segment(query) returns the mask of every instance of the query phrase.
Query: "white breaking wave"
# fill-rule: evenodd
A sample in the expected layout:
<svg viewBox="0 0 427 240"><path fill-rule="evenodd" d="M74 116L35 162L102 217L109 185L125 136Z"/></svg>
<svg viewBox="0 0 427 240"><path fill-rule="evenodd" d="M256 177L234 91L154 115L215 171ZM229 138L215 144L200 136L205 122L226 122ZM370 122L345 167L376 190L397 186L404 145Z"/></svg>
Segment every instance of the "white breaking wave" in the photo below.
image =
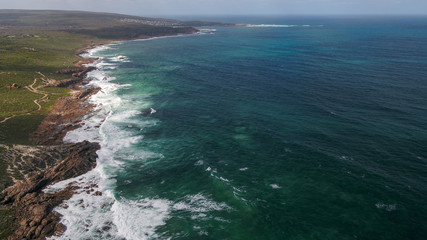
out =
<svg viewBox="0 0 427 240"><path fill-rule="evenodd" d="M111 63L113 56L108 56L104 58L99 58L93 65L98 69L88 73L89 85L101 89L88 100L95 106L91 113L83 119L81 127L67 133L63 142L73 143L85 140L100 143L100 148L97 152L97 165L95 169L81 176L60 182L46 188L44 192L55 192L63 189L70 184L79 187L77 191L71 198L54 209L62 215L61 221L67 228L62 236L54 236L48 239L66 240L71 239L83 239L140 240L157 238L156 229L166 223L172 211L188 211L194 213L191 218L199 218L205 216L210 211L221 211L231 209L224 203L217 203L200 194L190 196L182 202L174 203L167 199L141 197L139 200L130 200L115 196L116 183L115 176L121 173L126 163L134 161L139 161L142 167L148 158L160 159L164 157L160 154L140 150L136 152L120 150L131 148L144 137L134 130L156 125L157 120L151 118L134 120L134 116L141 114L141 107L145 108L151 104L139 97L135 99L130 99L126 96L119 96L116 91L131 86L117 83L110 70L115 68L118 63ZM101 46L85 53L84 57L95 57L98 52L110 49L110 46ZM156 110L150 107L150 113L154 114ZM119 58L128 59L124 55Z"/></svg>
<svg viewBox="0 0 427 240"><path fill-rule="evenodd" d="M227 211L231 210L231 206L230 208L226 203L218 203L209 199L205 196L199 193L199 194L187 196L185 201L174 204L172 208L175 210L183 210L188 211L194 213L205 213L211 211ZM200 215L196 215L194 216L198 216Z"/></svg>
<svg viewBox="0 0 427 240"><path fill-rule="evenodd" d="M121 239L117 236L111 235L110 232L117 232L118 230L115 224L110 220L114 218L112 210L110 212L111 206L115 203L114 198L108 189L107 182L102 181L101 173L97 172L101 169L98 168L80 177L73 185L79 186L80 188L77 193L72 196L73 197L54 209L63 216L61 222L68 228L63 235L58 237L52 237L49 239L91 239L95 238L100 239ZM64 185L62 182L58 185Z"/></svg>
<svg viewBox="0 0 427 240"><path fill-rule="evenodd" d="M68 132L63 142L79 142L86 140L99 143L101 147L97 152L98 156L96 168L82 176L64 181L48 187L45 191L50 192L61 190L71 183L80 187L76 194L55 209L63 216L61 222L68 228L62 236L54 236L49 239L133 239L137 240L155 238L156 227L164 224L167 218L170 207L169 201L164 199L152 199L146 198L136 201L116 198L113 193L115 186L114 176L120 171L123 162L115 159L115 153L121 149L130 147L141 140L142 136L137 136L129 130L120 126L120 124L143 127L144 122L133 122L130 118L140 113L139 109L143 103L123 99L114 92L130 85L114 83L115 78L110 76L109 70L116 68L116 64L106 62L101 58L92 65L99 69L88 73L89 85L102 89L88 100L95 105L94 111L82 121L83 125L78 129ZM101 46L87 52L83 57L96 57L97 52L109 49L109 46ZM110 61L128 59L124 56L118 56L117 59L110 57ZM154 125L151 121L146 125ZM150 112L155 113L154 108Z"/></svg>
<svg viewBox="0 0 427 240"><path fill-rule="evenodd" d="M86 50L86 52L80 55L82 56L80 57L87 58L95 57L95 54L98 52L106 50L111 48L111 46L109 45L102 45L95 48L93 48Z"/></svg>
<svg viewBox="0 0 427 240"><path fill-rule="evenodd" d="M214 29L197 29L200 31L197 33L202 35L205 34L213 34L218 30Z"/></svg>
<svg viewBox="0 0 427 240"><path fill-rule="evenodd" d="M130 62L130 61L126 56L120 55L119 56L115 56L108 59L115 62Z"/></svg>
<svg viewBox="0 0 427 240"><path fill-rule="evenodd" d="M165 224L165 220L167 220L170 209L170 201L163 199L147 199L149 198L136 201L125 200L117 201L114 203L111 209L113 213L113 218L114 222L117 227L119 235L124 237L127 239L151 239L156 237L155 227Z"/></svg>

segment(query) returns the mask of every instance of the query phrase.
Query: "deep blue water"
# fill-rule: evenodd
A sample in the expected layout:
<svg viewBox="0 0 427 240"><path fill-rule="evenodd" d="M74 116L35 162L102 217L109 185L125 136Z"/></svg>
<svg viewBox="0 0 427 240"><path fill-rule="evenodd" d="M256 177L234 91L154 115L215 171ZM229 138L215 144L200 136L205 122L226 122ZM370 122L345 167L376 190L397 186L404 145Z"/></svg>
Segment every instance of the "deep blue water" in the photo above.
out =
<svg viewBox="0 0 427 240"><path fill-rule="evenodd" d="M108 116L100 124L98 139L108 154L97 161L109 182L104 190L111 193L112 200L102 213L112 227L102 238L156 239L427 239L427 18L423 17L233 17L213 20L241 23L291 25L286 27L216 27L205 34L129 42L109 46L91 54L103 57L101 71L115 87L96 100L102 104L99 116ZM95 225L87 230L94 236L100 236ZM102 80L94 74L91 79L103 86ZM152 115L141 112L150 108L157 110ZM118 55L125 56L126 61L117 61Z"/></svg>

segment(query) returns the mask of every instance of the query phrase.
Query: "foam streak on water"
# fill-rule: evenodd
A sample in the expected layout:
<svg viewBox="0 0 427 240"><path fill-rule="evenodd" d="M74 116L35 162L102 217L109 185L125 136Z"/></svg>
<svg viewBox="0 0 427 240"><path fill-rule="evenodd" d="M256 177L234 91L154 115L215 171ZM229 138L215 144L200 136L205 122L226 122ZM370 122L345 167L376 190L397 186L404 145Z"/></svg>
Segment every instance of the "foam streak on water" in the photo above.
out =
<svg viewBox="0 0 427 240"><path fill-rule="evenodd" d="M70 184L80 188L69 200L54 209L63 216L61 221L67 228L62 236L56 236L49 239L133 239L138 240L158 238L156 231L159 227L165 225L167 220L171 218L172 212L188 212L193 219L205 218L210 211L227 211L231 209L226 203L214 201L202 194L190 195L182 199L175 201L159 197L146 197L141 195L133 199L127 199L121 196L117 188L116 177L125 172L127 165L137 161L141 167L149 159L163 159L163 154L151 152L136 146L143 139L142 130L156 125L158 121L154 118L142 117L149 108L149 115L157 113L150 102L139 94L119 95L118 91L132 88L131 84L121 84L119 80L114 77L115 70L121 63L133 61L126 56L115 54L111 46L101 46L88 52L84 57L99 57L99 60L92 64L97 69L88 73L87 77L90 81L88 87L101 88L99 92L92 96L89 100L95 107L91 113L86 116L81 127L67 133L63 142L71 143L80 142L85 140L99 143L101 148L97 152L97 165L95 169L81 176L58 183L45 189L46 192L54 192L63 189Z"/></svg>
<svg viewBox="0 0 427 240"><path fill-rule="evenodd" d="M114 158L114 153L121 149L129 147L138 142L142 137L133 134L119 125L127 122L134 114L139 114L138 108L143 103L125 100L114 94L117 90L128 86L119 84L114 82L115 78L110 76L110 70L117 66L112 61L129 60L124 56L112 57L109 63L102 58L93 64L98 69L89 73L88 77L91 81L89 85L101 89L98 93L91 97L90 102L96 106L94 112L84 119L82 127L68 133L64 139L65 142L79 142L85 140L99 143L101 147L98 152L97 167L85 175L50 186L46 191L55 191L65 187L69 183L79 186L80 190L70 199L54 210L63 215L61 222L68 227L66 231L61 237L52 237L52 239L90 239L94 238L103 239L144 239L154 237L156 227L163 224L167 216L169 209L168 201L163 199L153 199L143 198L137 201L116 198L113 193L115 182L113 178L124 163ZM94 57L101 51L108 49L107 45L89 51L86 57Z"/></svg>
<svg viewBox="0 0 427 240"><path fill-rule="evenodd" d="M424 239L427 234L426 221L427 177L427 123L426 105L427 93L427 55L425 18L311 18L260 18L239 18L230 22L267 23L274 26L260 25L254 28L217 26L214 34L203 33L189 37L124 42L118 45L105 46L89 52L88 57L102 57L94 65L100 69L89 73L90 85L102 89L89 100L97 107L84 120L82 127L68 133L65 140L69 142L87 140L100 143L96 168L83 176L51 186L47 191L57 191L71 182L81 187L79 192L57 209L64 216L62 221L67 227L65 235L56 239L353 239Z"/></svg>

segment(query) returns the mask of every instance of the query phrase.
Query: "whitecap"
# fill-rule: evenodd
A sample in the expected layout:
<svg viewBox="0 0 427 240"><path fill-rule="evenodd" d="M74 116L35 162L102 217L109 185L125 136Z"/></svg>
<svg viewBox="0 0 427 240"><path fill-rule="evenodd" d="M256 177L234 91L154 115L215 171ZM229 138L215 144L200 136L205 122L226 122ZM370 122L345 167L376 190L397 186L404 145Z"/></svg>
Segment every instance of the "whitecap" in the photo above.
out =
<svg viewBox="0 0 427 240"><path fill-rule="evenodd" d="M283 188L277 184L270 184L270 186L274 189L278 189Z"/></svg>
<svg viewBox="0 0 427 240"><path fill-rule="evenodd" d="M381 202L377 203L375 205L378 209L382 209L390 212L391 211L395 211L397 207L397 205L395 204L385 204Z"/></svg>
<svg viewBox="0 0 427 240"><path fill-rule="evenodd" d="M119 62L130 62L130 60L128 59L129 58L123 55L117 55L119 56L110 57L109 59L110 61Z"/></svg>
<svg viewBox="0 0 427 240"><path fill-rule="evenodd" d="M219 179L227 183L231 182L230 181L230 180L227 179L222 177L219 177Z"/></svg>
<svg viewBox="0 0 427 240"><path fill-rule="evenodd" d="M196 166L200 166L204 164L204 161L203 160L199 160L193 164Z"/></svg>
<svg viewBox="0 0 427 240"><path fill-rule="evenodd" d="M212 200L208 198L202 194L199 193L195 195L191 195L187 196L185 200L181 202L176 203L171 207L175 210L183 210L195 213L204 213L212 211L228 211L232 209L232 208L227 205L227 204L223 202L219 203Z"/></svg>

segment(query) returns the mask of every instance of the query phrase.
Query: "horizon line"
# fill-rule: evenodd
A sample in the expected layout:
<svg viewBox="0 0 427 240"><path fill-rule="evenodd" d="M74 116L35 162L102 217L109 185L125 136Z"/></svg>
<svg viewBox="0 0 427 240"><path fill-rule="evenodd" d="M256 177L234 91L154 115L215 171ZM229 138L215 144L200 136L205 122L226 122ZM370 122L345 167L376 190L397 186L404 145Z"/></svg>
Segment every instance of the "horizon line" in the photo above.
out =
<svg viewBox="0 0 427 240"><path fill-rule="evenodd" d="M133 13L116 12L98 11L85 10L69 9L32 9L10 8L0 8L0 11L5 11L9 10L14 11L53 11L76 12L99 13L103 13L134 16L140 17L143 16L219 16L223 17L240 16L246 17L253 16L278 16L282 17L287 16L294 16L292 17L301 16L317 16L321 17L326 16L348 17L371 16L391 16L389 17L397 16L412 16L427 17L427 13L364 13L353 13L349 14L343 13L270 13L272 14L264 13L231 13L227 14L219 13L197 14L199 13L192 14L188 13L184 13L170 14L171 13L163 14L155 14Z"/></svg>

